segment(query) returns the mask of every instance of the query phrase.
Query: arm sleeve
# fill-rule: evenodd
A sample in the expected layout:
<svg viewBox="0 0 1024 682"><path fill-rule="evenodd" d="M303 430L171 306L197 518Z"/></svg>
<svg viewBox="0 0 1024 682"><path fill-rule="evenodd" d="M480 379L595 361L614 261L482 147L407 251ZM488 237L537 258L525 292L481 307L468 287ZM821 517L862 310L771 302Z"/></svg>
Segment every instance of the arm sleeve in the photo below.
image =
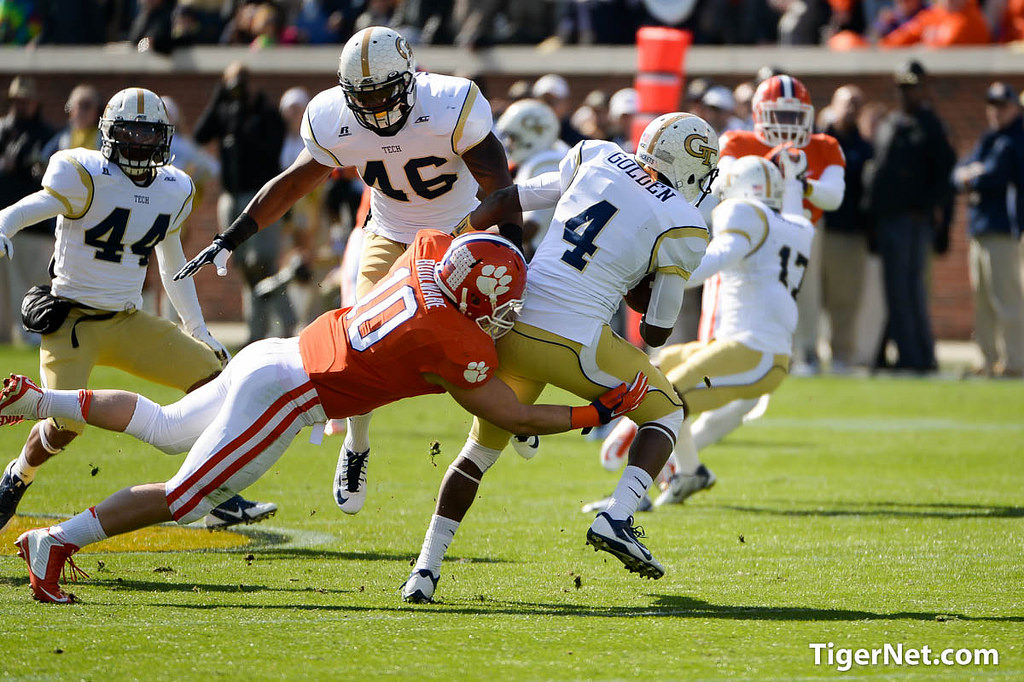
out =
<svg viewBox="0 0 1024 682"><path fill-rule="evenodd" d="M691 226L670 228L659 237L652 255L652 268L655 273L676 275L684 280L688 280L701 262L707 248L709 236L705 227Z"/></svg>
<svg viewBox="0 0 1024 682"><path fill-rule="evenodd" d="M768 225L768 217L762 208L745 202L733 200L724 202L714 212L715 236L710 243L699 265L692 273L686 284L688 288L697 286L713 274L739 263L747 256L757 251L763 244L767 237Z"/></svg>
<svg viewBox="0 0 1024 682"><path fill-rule="evenodd" d="M652 326L664 328L671 328L678 317L683 300L686 280L677 274L661 271L656 274L652 289L650 301L644 319L646 323Z"/></svg>
<svg viewBox="0 0 1024 682"><path fill-rule="evenodd" d="M174 232L157 244L155 248L158 260L160 276L165 290L186 329L190 334L205 325L193 278L188 276L176 281L173 276L185 265L186 260L178 232Z"/></svg>
<svg viewBox="0 0 1024 682"><path fill-rule="evenodd" d="M72 219L78 219L85 215L93 201L94 186L92 177L82 164L70 154L70 150L56 152L51 158L41 182L43 190L57 198L62 204L61 214Z"/></svg>
<svg viewBox="0 0 1024 682"><path fill-rule="evenodd" d="M189 182L189 191L183 202L181 207L178 212L174 217L167 234L178 234L178 239L180 239L180 229L191 213L193 208L196 188L190 177L186 176Z"/></svg>
<svg viewBox="0 0 1024 682"><path fill-rule="evenodd" d="M42 189L25 197L14 204L0 211L0 232L8 237L12 237L24 228L54 217L63 213L64 208L62 202L56 197Z"/></svg>
<svg viewBox="0 0 1024 682"><path fill-rule="evenodd" d="M824 211L832 211L838 209L842 202L845 190L845 170L844 166L837 164L826 166L819 179L809 179L806 199L815 206Z"/></svg>
<svg viewBox="0 0 1024 682"><path fill-rule="evenodd" d="M517 189L521 207L524 212L554 207L557 203L562 193L561 179L559 172L552 172L542 174L517 185Z"/></svg>
<svg viewBox="0 0 1024 682"><path fill-rule="evenodd" d="M476 83L471 83L452 134L452 149L455 154L461 155L484 140L491 131L493 126L491 107L486 99L480 92Z"/></svg>
<svg viewBox="0 0 1024 682"><path fill-rule="evenodd" d="M322 165L332 168L335 167L341 167L345 165L331 150L321 144L324 140L319 140L314 129L315 122L312 115L311 108L307 106L303 119L301 127L301 137L306 149L316 161Z"/></svg>

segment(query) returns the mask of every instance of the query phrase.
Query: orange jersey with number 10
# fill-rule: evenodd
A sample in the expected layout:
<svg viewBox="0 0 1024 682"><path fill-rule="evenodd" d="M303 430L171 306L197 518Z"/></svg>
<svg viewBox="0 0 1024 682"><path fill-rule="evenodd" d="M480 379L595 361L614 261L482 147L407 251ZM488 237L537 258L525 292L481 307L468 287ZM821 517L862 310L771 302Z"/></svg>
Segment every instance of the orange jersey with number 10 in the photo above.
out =
<svg viewBox="0 0 1024 682"><path fill-rule="evenodd" d="M473 388L487 382L498 363L493 340L475 322L458 311L437 286L433 277L434 266L444 255L452 240L451 236L435 230L421 230L407 251L395 262L387 277L376 284L355 306L324 313L300 333L300 349L303 365L317 391L328 418L341 418L364 413L402 398L445 391L442 387L424 380L423 373L431 373L460 388Z"/></svg>
<svg viewBox="0 0 1024 682"><path fill-rule="evenodd" d="M818 180L828 166L836 165L845 168L845 157L836 139L829 135L816 133L811 135L807 145L801 148L807 159L807 178ZM720 158L729 157L738 158L751 155L769 157L774 149L760 141L752 131L729 131L721 137ZM805 199L804 206L811 214L811 222L816 224L823 214L821 209Z"/></svg>

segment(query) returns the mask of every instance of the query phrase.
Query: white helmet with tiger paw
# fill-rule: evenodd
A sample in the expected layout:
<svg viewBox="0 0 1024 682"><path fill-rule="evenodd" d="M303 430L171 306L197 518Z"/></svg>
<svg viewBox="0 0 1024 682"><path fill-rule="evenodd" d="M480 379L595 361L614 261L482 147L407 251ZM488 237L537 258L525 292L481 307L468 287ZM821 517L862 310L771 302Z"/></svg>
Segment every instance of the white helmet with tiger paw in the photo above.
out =
<svg viewBox="0 0 1024 682"><path fill-rule="evenodd" d="M415 103L415 81L416 63L410 43L398 32L386 27L372 26L358 32L347 41L340 55L338 72L339 82L347 103L360 125L382 136L394 135L404 124Z"/></svg>
<svg viewBox="0 0 1024 682"><path fill-rule="evenodd" d="M662 176L667 184L681 192L687 200L698 205L709 192L716 175L719 156L719 146L717 133L703 118L687 113L677 112L663 115L653 120L645 129L638 144L635 156L638 163Z"/></svg>
<svg viewBox="0 0 1024 682"><path fill-rule="evenodd" d="M165 105L159 96L149 90L141 88L127 88L115 94L107 104L99 123L102 140L101 152L106 159L115 163L129 176L136 177L147 175L157 168L167 165L170 161L170 146L175 128L170 122Z"/></svg>
<svg viewBox="0 0 1024 682"><path fill-rule="evenodd" d="M782 209L784 184L782 174L777 166L763 157L755 155L740 157L730 164L721 181L721 194L724 199L757 199L778 212Z"/></svg>
<svg viewBox="0 0 1024 682"><path fill-rule="evenodd" d="M499 118L496 124L498 135L505 146L509 162L516 165L521 164L539 152L552 148L559 137L560 123L554 111L544 103L535 99L524 99L512 103Z"/></svg>

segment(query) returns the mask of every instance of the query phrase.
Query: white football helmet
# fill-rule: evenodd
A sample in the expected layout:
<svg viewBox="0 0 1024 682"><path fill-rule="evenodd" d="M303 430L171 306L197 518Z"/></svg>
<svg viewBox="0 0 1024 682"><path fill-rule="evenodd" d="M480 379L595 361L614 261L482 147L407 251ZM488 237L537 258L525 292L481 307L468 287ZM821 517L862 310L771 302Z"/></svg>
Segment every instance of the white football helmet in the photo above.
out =
<svg viewBox="0 0 1024 682"><path fill-rule="evenodd" d="M677 112L659 116L646 127L639 142L635 156L638 163L658 173L666 184L680 191L687 200L698 205L708 193L716 175L719 152L718 136L712 127L702 118L688 113Z"/></svg>
<svg viewBox="0 0 1024 682"><path fill-rule="evenodd" d="M358 32L349 39L341 53L338 72L339 82L347 103L360 124L381 136L395 135L405 122L415 102L415 80L416 62L409 42L397 32L387 27L373 26Z"/></svg>
<svg viewBox="0 0 1024 682"><path fill-rule="evenodd" d="M534 99L524 99L512 103L499 118L496 124L496 128L506 150L509 162L519 165L539 152L552 148L558 139L560 128L559 120L553 110L541 101Z"/></svg>
<svg viewBox="0 0 1024 682"><path fill-rule="evenodd" d="M759 200L778 212L782 209L783 193L783 177L777 166L763 157L755 155L740 157L730 164L722 180L721 194L724 199L739 198Z"/></svg>
<svg viewBox="0 0 1024 682"><path fill-rule="evenodd" d="M170 122L165 106L161 98L151 91L143 88L127 88L115 94L108 103L99 124L102 140L101 152L105 158L115 163L128 175L134 177L146 175L156 168L166 165L170 162L170 148L174 127Z"/></svg>

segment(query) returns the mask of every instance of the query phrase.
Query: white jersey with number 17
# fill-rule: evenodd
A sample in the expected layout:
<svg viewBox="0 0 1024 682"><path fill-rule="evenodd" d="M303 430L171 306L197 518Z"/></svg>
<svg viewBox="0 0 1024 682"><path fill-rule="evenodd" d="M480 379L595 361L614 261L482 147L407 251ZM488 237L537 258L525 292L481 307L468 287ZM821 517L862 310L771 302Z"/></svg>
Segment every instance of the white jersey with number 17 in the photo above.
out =
<svg viewBox="0 0 1024 682"><path fill-rule="evenodd" d="M710 237L699 211L674 189L651 179L632 157L612 142L588 140L578 144L563 158L558 173L549 173L537 179L542 186L560 191L552 222L530 264L524 308L519 320L580 343L590 343L601 326L609 322L624 294L649 273L660 271L678 274L685 279L699 265Z"/></svg>

